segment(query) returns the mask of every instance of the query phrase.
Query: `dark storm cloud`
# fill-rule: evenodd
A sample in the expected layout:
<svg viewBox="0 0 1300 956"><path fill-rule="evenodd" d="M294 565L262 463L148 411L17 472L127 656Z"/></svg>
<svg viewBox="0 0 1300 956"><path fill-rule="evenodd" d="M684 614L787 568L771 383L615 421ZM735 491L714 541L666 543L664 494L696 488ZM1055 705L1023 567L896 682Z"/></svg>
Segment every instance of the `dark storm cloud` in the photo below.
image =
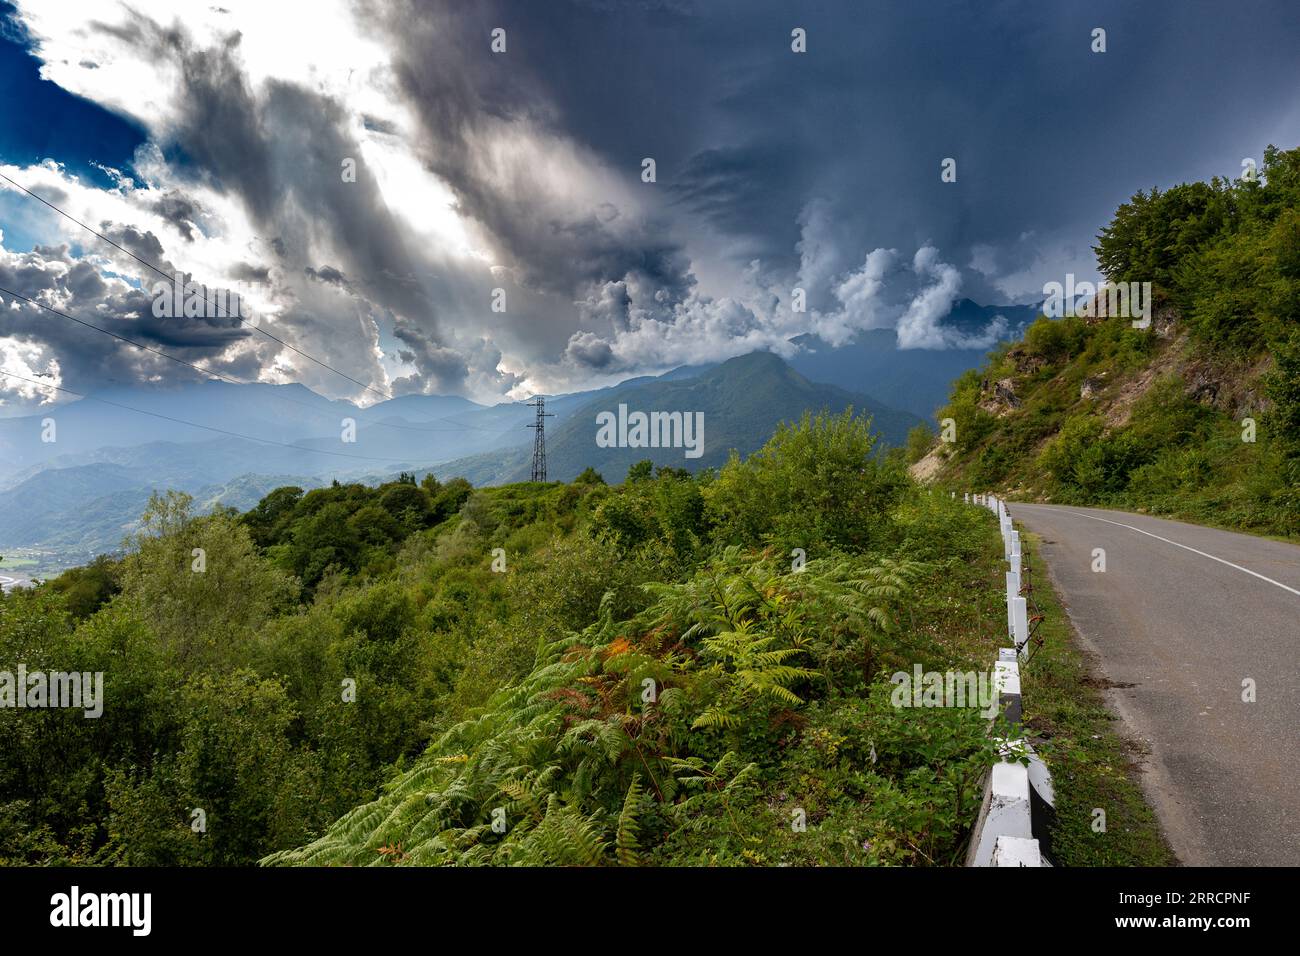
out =
<svg viewBox="0 0 1300 956"><path fill-rule="evenodd" d="M575 41L556 31L551 21L525 6L506 10L487 4L474 6L385 8L395 50L395 69L409 103L421 120L428 166L455 191L461 212L482 225L495 241L506 263L527 287L571 296L586 283L605 281L638 269L678 285L690 284L684 273L688 263L669 236L667 215L630 218L619 204L598 195L588 195L590 209L548 201L542 169L532 170L522 161L503 172L498 149L514 127L520 136L554 134L586 147L567 130L534 66L549 61L534 51L552 40L571 50ZM490 30L503 24L517 45L502 58L494 58L487 46ZM643 155L638 152L621 158L630 183ZM547 29L539 35L531 29L543 23ZM515 26L521 15L528 23Z"/></svg>
<svg viewBox="0 0 1300 956"><path fill-rule="evenodd" d="M603 369L610 365L614 359L613 351L609 344L590 333L578 333L570 342L566 350L566 355L581 366L593 369Z"/></svg>
<svg viewBox="0 0 1300 956"><path fill-rule="evenodd" d="M170 27L130 13L124 26L89 25L130 42L143 58L177 63L176 109L155 138L183 185L151 200L151 210L193 240L210 217L183 188L209 187L239 202L261 237L236 279L274 284L284 337L359 379L382 382L377 342L396 343L416 373L392 383L395 392L511 387L523 377L497 369L505 347L509 362L596 376L649 367L671 342L682 362L781 343L784 299L798 282L827 334L843 342L864 328L895 328L910 347L952 347L939 325L955 297L1028 301L1047 274L1091 268L1090 244L1117 204L1142 187L1239 172L1242 156L1259 158L1268 139L1294 147L1300 6L1280 0L1256 3L1242 16L1228 3L1108 1L1075 7L1064 4L743 0L522 0L357 2L358 22L390 55L392 96L414 115L420 160L455 196L455 210L490 254L469 264L430 245L390 211L409 197L382 194L356 137L390 143L409 133L406 119L358 113L313 85L248 79L237 21L220 41L197 45L180 21ZM159 326L129 291L95 280L64 251L43 249L44 265L5 260L34 282L55 282L57 295L133 324L141 333L257 374L253 359L275 357L266 342L232 343L232 330L209 324ZM115 242L169 269L187 257L147 231L107 222ZM93 357L62 338L76 368L117 361L162 375L149 361L111 349ZM302 368L308 385L344 385L316 368ZM497 286L510 293L507 313L487 311ZM790 51L792 28L807 30L808 53ZM1090 52L1092 28L1106 29L1107 53ZM490 52L490 33L507 30L508 53ZM940 182L940 162L956 159L957 182ZM645 157L657 162L657 183L639 180ZM348 157L359 163L355 183L339 177Z"/></svg>
<svg viewBox="0 0 1300 956"><path fill-rule="evenodd" d="M154 312L155 294L151 291L148 295L136 294L131 296L131 309L122 311L116 318L134 320L133 337L144 339L172 353L180 349L195 349L207 354L220 351L251 334L238 315L226 315L224 310L214 304L211 316L156 316ZM216 289L205 289L200 294L214 302L219 302ZM159 287L163 294L167 294L166 290Z"/></svg>
<svg viewBox="0 0 1300 956"><path fill-rule="evenodd" d="M248 263L241 263L231 270L234 278L238 281L256 284L264 284L270 281L271 273L269 268Z"/></svg>
<svg viewBox="0 0 1300 956"><path fill-rule="evenodd" d="M330 266L324 266L318 269L309 266L304 271L307 276L321 282L346 288L348 284L346 277L340 270Z"/></svg>
<svg viewBox="0 0 1300 956"><path fill-rule="evenodd" d="M768 144L764 146L709 148L693 154L671 181L674 198L688 209L723 232L759 240L754 251L771 255L789 255L791 247L765 239L754 227L755 211L772 207L772 213L783 225L772 233L786 238L806 199L801 193L788 191L789 185L802 179L805 170L799 149L791 144ZM777 195L772 188L772 182L781 182L787 191Z"/></svg>
<svg viewBox="0 0 1300 956"><path fill-rule="evenodd" d="M67 245L36 247L29 253L10 253L0 249L0 285L67 315L192 362L213 358L250 334L230 318L155 317L153 291L135 288L119 280L105 280L96 265L72 256ZM162 378L185 381L203 380L206 376L23 301L0 295L0 338L11 337L19 343L39 347L47 361L57 360L63 381L75 389L90 389L109 381L133 381ZM229 375L234 366L217 360L212 367ZM14 392L13 381L3 391Z"/></svg>
<svg viewBox="0 0 1300 956"><path fill-rule="evenodd" d="M395 125L388 121L368 115L362 118L367 130L392 135L396 133L397 129Z"/></svg>
<svg viewBox="0 0 1300 956"><path fill-rule="evenodd" d="M104 221L99 224L99 232L131 254L159 266L165 272L170 272L172 268L171 264L166 258L164 248L161 242L154 233L140 230L133 226L116 224L110 221Z"/></svg>
<svg viewBox="0 0 1300 956"><path fill-rule="evenodd" d="M359 295L407 334L427 344L415 352L429 361L421 370L432 389L453 389L463 382L468 369L457 366L439 331L421 261L408 252L405 229L393 219L373 178L361 167L354 181L345 181L340 173L345 159L360 164L361 148L349 131L349 118L340 103L295 84L272 80L254 91L240 63L240 34L234 30L218 45L198 48L181 26L165 27L137 14L128 29L114 31L127 38L145 55L168 57L180 65L178 122L160 145L180 147L195 177L239 198L260 229L273 236L272 247L286 268ZM355 377L383 382L372 350L358 350L350 336L331 336L329 323L315 313L305 319L324 338L303 345ZM320 268L303 260L310 248L323 242L331 245L342 259L339 267ZM337 309L339 318L355 317L357 304L348 297L313 300L313 309ZM191 210L175 204L168 218L189 217ZM288 325L306 313L290 309L281 318ZM347 321L335 328L354 328Z"/></svg>
<svg viewBox="0 0 1300 956"><path fill-rule="evenodd" d="M193 201L177 191L171 190L154 203L151 208L153 212L176 227L188 240L193 241L194 237L193 223L199 219L201 211Z"/></svg>
<svg viewBox="0 0 1300 956"><path fill-rule="evenodd" d="M468 372L463 355L436 342L414 323L401 323L395 329L394 334L408 348L404 350L413 356L414 363L424 378L406 377L394 382L393 391L395 395L426 391L428 377L439 383L447 392L457 393L463 388Z"/></svg>
<svg viewBox="0 0 1300 956"><path fill-rule="evenodd" d="M616 279L622 252L605 259L588 251L611 238L595 227L583 237L531 221L521 197L492 194L477 178L472 132L487 116L539 120L587 145L631 178L642 156L657 157L661 182L695 220L730 237L738 258L757 254L795 269L800 210L816 199L832 202L852 260L880 245L913 250L928 241L964 267L977 244L994 247L987 255L1011 272L1055 242L1083 251L1118 203L1140 188L1238 171L1241 156L1258 155L1295 101L1300 6L1287 2L1260 3L1249 16L1227 15L1223 4L1104 2L1076 8L1056 4L876 3L848 0L796 7L787 3L723 0L699 5L496 2L420 18L414 8L394 17L405 89L426 123L438 172L452 182L467 210L503 239L524 270L554 286L591 277L592 267ZM496 25L508 29L509 53L488 54L487 33ZM807 29L808 53L791 53L790 30ZM1107 53L1090 52L1092 28L1107 30ZM957 159L957 183L940 182L940 162Z"/></svg>

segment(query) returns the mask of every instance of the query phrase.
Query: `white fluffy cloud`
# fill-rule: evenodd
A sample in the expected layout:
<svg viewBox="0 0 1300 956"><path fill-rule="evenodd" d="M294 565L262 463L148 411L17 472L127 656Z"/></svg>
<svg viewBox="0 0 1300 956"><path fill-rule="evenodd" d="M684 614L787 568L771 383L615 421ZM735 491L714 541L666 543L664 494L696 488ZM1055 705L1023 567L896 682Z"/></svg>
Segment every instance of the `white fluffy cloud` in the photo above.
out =
<svg viewBox="0 0 1300 956"><path fill-rule="evenodd" d="M44 405L57 403L60 395L56 392L30 382L35 382L57 387L63 383L58 359L44 345L11 337L0 337L0 372L10 373L0 379L0 408L15 403Z"/></svg>
<svg viewBox="0 0 1300 956"><path fill-rule="evenodd" d="M564 357L570 365L605 374L720 360L763 348L787 356L798 350L790 340L809 332L834 347L849 343L861 330L895 329L899 349L986 349L1006 333L1008 323L999 315L985 328L974 332L946 326L943 322L962 292L961 270L941 260L939 249L926 243L906 262L895 249L878 248L866 254L858 267L845 269L842 244L833 241L827 204L815 201L800 215L801 237L796 247L801 263L794 281L805 293L807 302L824 304L798 313L792 309L793 284L784 288L757 263L752 263L739 294L713 298L698 290L668 305L634 280L605 283L578 305L588 324L603 326L603 334L587 328L571 337Z"/></svg>

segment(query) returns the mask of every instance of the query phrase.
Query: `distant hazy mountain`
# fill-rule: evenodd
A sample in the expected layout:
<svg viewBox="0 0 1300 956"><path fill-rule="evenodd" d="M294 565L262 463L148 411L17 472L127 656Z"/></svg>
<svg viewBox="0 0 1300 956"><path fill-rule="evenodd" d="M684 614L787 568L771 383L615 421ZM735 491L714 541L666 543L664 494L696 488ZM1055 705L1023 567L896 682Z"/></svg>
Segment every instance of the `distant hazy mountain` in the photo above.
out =
<svg viewBox="0 0 1300 956"><path fill-rule="evenodd" d="M33 415L0 419L0 481L41 465L70 466L103 459L89 455L109 447L132 448L155 442L206 443L228 432L267 442L279 442L364 456L387 456L421 462L443 460L490 447L501 439L494 430L470 426L462 417L485 408L458 396L405 396L361 410L350 402L327 400L301 385L236 384L207 382L166 389L132 388L113 389ZM345 458L320 454L297 456L292 470L323 474L350 469ZM356 444L345 445L340 441L345 417L357 421ZM55 441L44 441L45 419L53 420ZM393 428L385 422L405 420L421 430ZM273 455L274 446L254 442L249 444ZM257 466L258 453L240 471ZM357 462L350 470L365 470L365 462Z"/></svg>
<svg viewBox="0 0 1300 956"><path fill-rule="evenodd" d="M196 485L178 481L148 481L130 469L108 464L48 470L0 494L0 540L8 547L35 547L69 556L89 557L117 549L135 529L153 491L184 490L194 495L196 512L205 514L217 503L247 511L273 489L291 484L310 489L323 483L317 478L289 475L247 475L220 483Z"/></svg>
<svg viewBox="0 0 1300 956"><path fill-rule="evenodd" d="M758 352L729 360L695 375L696 369L676 371L654 379L638 379L605 391L573 412L565 422L547 426L548 478L569 481L590 465L611 481L621 481L630 465L644 459L693 471L723 464L733 448L744 456L764 445L780 422L797 421L805 411L841 411L850 406L873 417L874 430L889 444L903 444L908 430L920 421L918 417L832 385L813 383L772 353ZM704 413L703 455L686 459L683 448L597 447L597 416L602 412L617 412L620 403L630 411ZM528 480L531 467L531 446L526 445L505 453L467 457L433 469L440 477L459 475L482 484Z"/></svg>
<svg viewBox="0 0 1300 956"><path fill-rule="evenodd" d="M529 441L534 410L521 402L484 406L456 396L406 395L363 408L346 401L330 401L300 385L205 383L165 389L114 389L37 414L0 419L0 491L48 469L108 463L158 472L181 487L195 487L249 473L284 473L346 478L424 467ZM547 398L557 424L580 406L611 389L605 388ZM354 441L342 441L345 419L355 422ZM53 421L55 442L42 441L46 418ZM667 373L667 378L692 372L683 369Z"/></svg>
<svg viewBox="0 0 1300 956"><path fill-rule="evenodd" d="M792 367L811 380L829 383L871 396L894 407L927 418L947 401L950 384L965 371L983 364L988 349L897 349L895 330L881 329L862 332L848 345L832 348L811 334L794 339L806 349L789 360ZM973 336L981 333L998 314L1006 319L1008 330L1004 338L1021 339L1025 327L1037 317L1038 306L981 306L966 298L957 303L943 324Z"/></svg>
<svg viewBox="0 0 1300 956"><path fill-rule="evenodd" d="M210 383L160 391L133 389L101 394L107 403L79 401L42 415L0 420L0 547L36 548L80 557L115 549L135 527L152 491L174 489L191 493L202 511L217 503L248 509L269 491L286 483L312 488L333 479L375 481L407 471L463 476L480 485L529 478L534 409L520 402L486 407L452 396L405 396L364 409L323 398L302 387ZM568 481L590 465L619 481L632 463L644 459L694 470L724 463L732 448L746 455L766 442L779 422L796 420L807 410L855 408L873 416L876 430L889 444L901 444L918 418L866 396L809 380L771 353L755 353L712 366L681 367L658 377L638 377L612 387L547 398L549 476ZM616 412L620 403L630 411L704 413L702 456L687 459L682 448L598 448L595 416L602 411ZM342 419L356 419L356 442L340 441ZM42 418L56 421L57 442L41 442ZM248 437L222 436L176 422L188 420Z"/></svg>

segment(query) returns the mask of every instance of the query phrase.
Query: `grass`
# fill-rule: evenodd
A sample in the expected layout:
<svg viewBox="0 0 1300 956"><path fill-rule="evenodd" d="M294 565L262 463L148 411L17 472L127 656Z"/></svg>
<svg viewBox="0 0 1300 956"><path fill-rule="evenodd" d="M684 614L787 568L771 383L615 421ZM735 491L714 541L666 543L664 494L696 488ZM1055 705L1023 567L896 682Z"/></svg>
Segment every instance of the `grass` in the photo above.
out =
<svg viewBox="0 0 1300 956"><path fill-rule="evenodd" d="M1126 866L1155 867L1179 865L1141 791L1134 747L1120 732L1118 720L1107 708L1102 693L1104 686L1091 672L1065 611L1046 574L1037 536L1021 531L1026 562L1034 568L1034 597L1044 618L1034 637L1044 639L1022 670L1025 720L1033 743L1050 766L1055 791L1057 819L1052 838L1053 855L1061 866ZM1104 810L1104 833L1094 830L1095 810Z"/></svg>

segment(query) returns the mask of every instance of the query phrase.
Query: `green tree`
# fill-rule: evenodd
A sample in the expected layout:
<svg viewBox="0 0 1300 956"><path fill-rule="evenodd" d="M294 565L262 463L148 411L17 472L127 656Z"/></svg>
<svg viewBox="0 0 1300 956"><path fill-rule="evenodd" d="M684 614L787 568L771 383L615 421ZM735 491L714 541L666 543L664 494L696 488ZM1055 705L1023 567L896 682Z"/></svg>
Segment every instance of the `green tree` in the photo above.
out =
<svg viewBox="0 0 1300 956"><path fill-rule="evenodd" d="M855 416L851 407L838 415L805 413L798 425L781 424L767 444L744 461L734 454L705 494L708 511L725 541L751 545L776 544L784 550L797 547L807 550L824 547L865 549L880 541L889 524L889 514L907 486L906 474L878 460L873 453L875 441L868 418Z"/></svg>
<svg viewBox="0 0 1300 956"><path fill-rule="evenodd" d="M243 670L195 677L186 682L180 692L181 721L176 750L162 757L146 773L123 767L110 774L107 783L111 839L102 854L111 862L128 865L242 865L275 848L291 846L309 834L318 822L315 758L310 751L293 749L289 734L296 713L280 684Z"/></svg>
<svg viewBox="0 0 1300 956"><path fill-rule="evenodd" d="M906 459L909 464L919 461L928 454L935 441L935 433L928 423L922 422L915 426L909 431L907 439Z"/></svg>
<svg viewBox="0 0 1300 956"><path fill-rule="evenodd" d="M465 478L453 478L442 484L433 505L433 523L438 523L445 520L458 512L474 490L472 484Z"/></svg>
<svg viewBox="0 0 1300 956"><path fill-rule="evenodd" d="M355 571L359 565L361 541L355 529L349 523L349 510L343 503L333 502L323 506L315 514L295 522L287 556L288 566L309 588L317 585L329 570Z"/></svg>
<svg viewBox="0 0 1300 956"><path fill-rule="evenodd" d="M295 486L277 488L267 495L251 510L244 515L243 522L248 527L256 544L260 547L266 547L281 540L284 534L286 526L292 519L303 496L303 489Z"/></svg>
<svg viewBox="0 0 1300 956"><path fill-rule="evenodd" d="M48 583L51 589L63 595L67 607L74 620L83 620L89 617L121 590L118 579L120 562L106 555L100 555L87 565L67 570Z"/></svg>
<svg viewBox="0 0 1300 956"><path fill-rule="evenodd" d="M413 483L398 482L384 487L380 495L380 505L395 518L402 520L408 520L407 512L411 512L421 525L427 519L429 504L424 491Z"/></svg>
<svg viewBox="0 0 1300 956"><path fill-rule="evenodd" d="M121 581L124 598L132 603L166 648L187 666L206 666L229 660L275 612L296 600L297 584L259 555L246 528L224 514L196 518L191 515L192 498L173 490L165 495L153 494L142 518L141 530L133 539L134 549L123 561Z"/></svg>

